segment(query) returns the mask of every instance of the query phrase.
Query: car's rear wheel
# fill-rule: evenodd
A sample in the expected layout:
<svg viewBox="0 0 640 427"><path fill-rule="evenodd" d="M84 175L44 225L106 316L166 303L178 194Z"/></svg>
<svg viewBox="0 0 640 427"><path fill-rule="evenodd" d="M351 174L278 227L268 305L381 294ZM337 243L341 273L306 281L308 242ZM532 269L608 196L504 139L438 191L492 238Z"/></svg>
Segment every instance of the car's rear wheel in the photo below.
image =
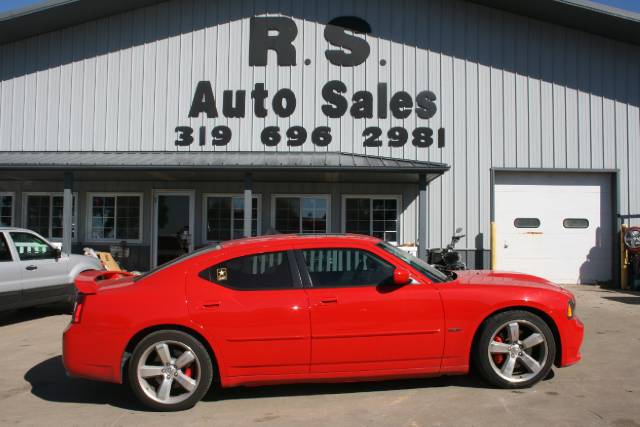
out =
<svg viewBox="0 0 640 427"><path fill-rule="evenodd" d="M496 386L502 388L527 388L545 378L551 369L555 358L556 346L552 331L543 319L532 313L520 310L514 310L497 314L486 321L475 347L474 359L479 372L484 379Z"/></svg>
<svg viewBox="0 0 640 427"><path fill-rule="evenodd" d="M129 362L128 377L130 385L134 393L142 403L153 409L163 411L172 411L188 409L196 404L207 392L212 382L213 372L211 359L207 351L200 341L185 332L172 330L161 330L150 334L140 341L134 350Z"/></svg>

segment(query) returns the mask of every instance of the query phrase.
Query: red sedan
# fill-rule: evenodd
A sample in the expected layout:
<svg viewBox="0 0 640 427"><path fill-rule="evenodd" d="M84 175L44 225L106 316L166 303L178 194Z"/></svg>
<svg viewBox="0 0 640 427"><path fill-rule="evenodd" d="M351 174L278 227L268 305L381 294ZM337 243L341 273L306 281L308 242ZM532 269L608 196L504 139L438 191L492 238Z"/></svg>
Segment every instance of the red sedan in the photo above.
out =
<svg viewBox="0 0 640 427"><path fill-rule="evenodd" d="M136 396L145 404L157 410L181 410L192 406L203 397L209 388L299 382L349 381L467 373L471 362L489 383L502 388L529 387L547 376L553 364L561 368L580 361L579 349L583 338L583 323L575 316L575 299L570 292L541 278L521 274L486 271L460 271L451 279L421 260L377 239L363 236L298 236L282 235L232 241L199 250L137 277L111 272L86 272L77 279L78 297L71 323L63 334L64 364L69 375L117 383L128 381Z"/></svg>

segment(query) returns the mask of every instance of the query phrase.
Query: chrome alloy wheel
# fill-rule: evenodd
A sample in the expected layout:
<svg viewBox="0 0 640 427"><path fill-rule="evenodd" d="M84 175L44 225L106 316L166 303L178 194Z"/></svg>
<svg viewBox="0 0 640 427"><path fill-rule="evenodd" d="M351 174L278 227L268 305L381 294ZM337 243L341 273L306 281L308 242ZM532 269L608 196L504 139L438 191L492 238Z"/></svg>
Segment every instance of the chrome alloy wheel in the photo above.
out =
<svg viewBox="0 0 640 427"><path fill-rule="evenodd" d="M488 354L490 365L498 376L512 383L525 382L536 376L545 366L549 352L547 340L541 330L534 324L526 320L512 320L500 326L492 336L488 348Z"/></svg>
<svg viewBox="0 0 640 427"><path fill-rule="evenodd" d="M190 397L197 389L201 374L201 366L195 352L188 346L181 342L165 340L157 342L145 349L136 366L137 379L142 390L151 400L164 404L176 404L184 401Z"/></svg>

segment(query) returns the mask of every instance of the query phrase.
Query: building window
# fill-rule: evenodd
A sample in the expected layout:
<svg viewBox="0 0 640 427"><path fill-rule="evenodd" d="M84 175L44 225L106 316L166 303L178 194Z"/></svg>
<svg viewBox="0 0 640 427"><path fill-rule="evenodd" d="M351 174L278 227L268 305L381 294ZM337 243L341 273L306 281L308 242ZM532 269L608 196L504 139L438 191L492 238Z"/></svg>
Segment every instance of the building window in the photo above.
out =
<svg viewBox="0 0 640 427"><path fill-rule="evenodd" d="M0 226L7 227L13 226L14 202L14 193L0 193Z"/></svg>
<svg viewBox="0 0 640 427"><path fill-rule="evenodd" d="M573 229L577 228L581 229L585 229L589 227L589 223L588 219L580 218L567 218L563 220L563 227L566 228Z"/></svg>
<svg viewBox="0 0 640 427"><path fill-rule="evenodd" d="M204 240L217 242L240 238L244 237L244 196L240 195L209 194L204 196L205 221L206 221ZM260 234L258 217L259 219L259 214L260 200L258 196L253 196L252 201L252 228L251 232L252 236L256 236Z"/></svg>
<svg viewBox="0 0 640 427"><path fill-rule="evenodd" d="M539 219L537 218L516 218L514 221L514 227L519 228L539 228L541 223Z"/></svg>
<svg viewBox="0 0 640 427"><path fill-rule="evenodd" d="M392 243L397 243L399 240L399 210L401 203L400 196L346 196L343 204L344 208L344 231L348 233L361 234L373 236Z"/></svg>
<svg viewBox="0 0 640 427"><path fill-rule="evenodd" d="M329 228L329 195L311 196L288 196L274 196L273 201L273 225L276 230L281 233L310 234L323 234L328 232Z"/></svg>
<svg viewBox="0 0 640 427"><path fill-rule="evenodd" d="M27 193L25 196L26 203L25 224L27 228L45 237L45 238L54 240L63 238L63 214L64 198L62 193ZM76 240L77 208L77 196L74 192L72 206L72 238Z"/></svg>
<svg viewBox="0 0 640 427"><path fill-rule="evenodd" d="M89 194L90 217L89 232L90 240L99 241L140 241L142 233L141 231L142 217L142 196L138 194L125 193L119 194Z"/></svg>

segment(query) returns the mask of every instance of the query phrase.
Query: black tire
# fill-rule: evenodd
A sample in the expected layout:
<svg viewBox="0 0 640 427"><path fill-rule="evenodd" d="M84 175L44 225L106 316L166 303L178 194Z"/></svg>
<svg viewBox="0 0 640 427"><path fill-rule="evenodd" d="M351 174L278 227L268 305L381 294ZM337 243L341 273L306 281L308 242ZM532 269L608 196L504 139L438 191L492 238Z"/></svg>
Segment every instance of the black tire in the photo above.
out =
<svg viewBox="0 0 640 427"><path fill-rule="evenodd" d="M178 411L191 408L207 393L211 385L213 377L213 366L211 358L207 350L200 341L189 334L178 330L159 330L151 333L141 340L136 346L129 361L128 370L128 381L133 392L142 404L154 410L161 411ZM163 373L145 378L140 375L138 369L140 361L144 356L145 360L142 365L151 365L155 368L163 368ZM157 344L164 348L163 344L166 344L173 361L169 366L162 362L159 351L155 350ZM177 363L182 353L187 353L189 349L194 357L192 362L184 368L178 368ZM166 379L169 383L169 397L161 402L161 388ZM181 381L186 377L196 383L193 390L188 390L181 385ZM170 396L174 391L177 396Z"/></svg>
<svg viewBox="0 0 640 427"><path fill-rule="evenodd" d="M556 347L554 336L548 324L540 317L530 312L521 310L513 310L496 314L485 321L473 351L473 362L479 374L489 383L499 388L511 389L528 388L545 378L551 369L555 359ZM515 322L518 326L518 340L514 343L511 338L511 327ZM529 345L541 339L545 340L532 346ZM491 352L489 347L492 342ZM514 364L512 369L510 363Z"/></svg>

